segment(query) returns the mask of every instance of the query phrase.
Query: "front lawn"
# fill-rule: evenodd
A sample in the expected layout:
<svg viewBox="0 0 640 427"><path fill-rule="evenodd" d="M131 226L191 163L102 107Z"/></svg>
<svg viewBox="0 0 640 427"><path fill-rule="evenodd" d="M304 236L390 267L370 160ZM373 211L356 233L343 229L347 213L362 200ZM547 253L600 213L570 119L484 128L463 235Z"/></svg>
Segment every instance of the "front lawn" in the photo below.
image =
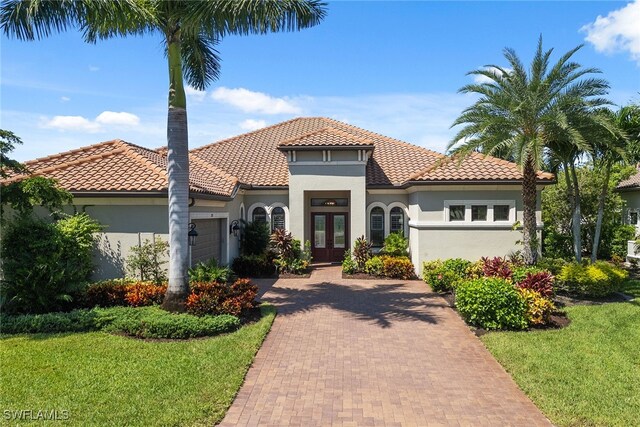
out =
<svg viewBox="0 0 640 427"><path fill-rule="evenodd" d="M496 358L507 370L522 389L549 418L555 424L562 426L624 426L637 425L640 403L640 282L630 282L624 291L637 297L633 302L585 306L574 306L565 308L572 323L565 329L527 332L497 332L484 335L481 339Z"/></svg>
<svg viewBox="0 0 640 427"><path fill-rule="evenodd" d="M228 335L184 341L145 341L99 332L59 334L39 334L1 337L0 342L0 407L3 411L32 410L35 415L39 411L69 411L69 420L64 424L84 426L126 425L130 426L211 425L221 420L243 381L244 376L269 329L275 316L275 308L268 306L262 308L263 318ZM14 420L11 424L27 425L30 423ZM34 421L32 425L42 425L42 421Z"/></svg>

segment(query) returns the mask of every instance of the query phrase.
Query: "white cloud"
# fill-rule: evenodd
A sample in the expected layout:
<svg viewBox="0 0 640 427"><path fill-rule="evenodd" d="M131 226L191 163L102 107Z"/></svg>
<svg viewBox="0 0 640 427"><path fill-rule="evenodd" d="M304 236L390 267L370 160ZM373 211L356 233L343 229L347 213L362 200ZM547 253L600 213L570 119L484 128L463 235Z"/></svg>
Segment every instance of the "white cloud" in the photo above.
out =
<svg viewBox="0 0 640 427"><path fill-rule="evenodd" d="M214 100L231 105L247 113L276 114L298 114L302 111L288 98L278 98L272 97L264 93L251 91L244 88L233 88L219 87L212 92L211 96Z"/></svg>
<svg viewBox="0 0 640 427"><path fill-rule="evenodd" d="M62 96L61 98L60 96L60 101L63 102L67 102L71 100L72 99L66 96Z"/></svg>
<svg viewBox="0 0 640 427"><path fill-rule="evenodd" d="M267 125L265 120L246 119L239 124L240 128L244 130L251 131L259 129L264 127Z"/></svg>
<svg viewBox="0 0 640 427"><path fill-rule="evenodd" d="M120 125L133 126L138 125L140 121L139 117L131 113L124 112L120 112L104 111L96 117L95 122L102 124L109 125Z"/></svg>
<svg viewBox="0 0 640 427"><path fill-rule="evenodd" d="M207 93L206 91L198 90L188 85L185 88L185 92L186 96L194 100L199 101L203 101Z"/></svg>
<svg viewBox="0 0 640 427"><path fill-rule="evenodd" d="M91 65L88 67L89 71L94 72L96 72L100 70L101 69L97 66Z"/></svg>
<svg viewBox="0 0 640 427"><path fill-rule="evenodd" d="M587 24L579 30L587 34L585 40L594 45L596 51L600 52L611 53L624 51L628 51L632 59L640 66L640 1L637 0L628 4L622 8L611 12L605 17L599 15L594 22Z"/></svg>
<svg viewBox="0 0 640 427"><path fill-rule="evenodd" d="M493 80L486 76L479 74L477 75L473 75L474 82L478 84L488 83L492 83L494 81ZM484 69L488 71L492 71L493 73L498 75L502 74L497 68L493 67L483 67ZM502 68L510 74L512 70L511 68L503 67Z"/></svg>
<svg viewBox="0 0 640 427"><path fill-rule="evenodd" d="M43 127L56 129L62 131L74 131L95 133L101 130L100 124L91 121L81 116L56 116L49 120L45 120L42 125Z"/></svg>

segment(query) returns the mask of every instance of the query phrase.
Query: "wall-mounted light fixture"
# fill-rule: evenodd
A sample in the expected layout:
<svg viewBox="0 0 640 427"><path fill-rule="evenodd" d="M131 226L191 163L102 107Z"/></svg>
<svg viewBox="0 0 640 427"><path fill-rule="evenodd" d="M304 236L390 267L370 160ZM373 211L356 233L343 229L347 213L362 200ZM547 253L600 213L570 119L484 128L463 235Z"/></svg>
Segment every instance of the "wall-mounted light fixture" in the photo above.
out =
<svg viewBox="0 0 640 427"><path fill-rule="evenodd" d="M195 229L197 224L193 223L189 223L188 242L189 246L195 246L196 242L196 237L198 236L198 232Z"/></svg>
<svg viewBox="0 0 640 427"><path fill-rule="evenodd" d="M328 199L330 200L326 200L323 204L325 206L336 206L337 203L336 200L332 199Z"/></svg>
<svg viewBox="0 0 640 427"><path fill-rule="evenodd" d="M233 220L235 221L232 221L229 227L229 234L233 234L235 238L236 236L237 238L240 229L239 222L238 220Z"/></svg>

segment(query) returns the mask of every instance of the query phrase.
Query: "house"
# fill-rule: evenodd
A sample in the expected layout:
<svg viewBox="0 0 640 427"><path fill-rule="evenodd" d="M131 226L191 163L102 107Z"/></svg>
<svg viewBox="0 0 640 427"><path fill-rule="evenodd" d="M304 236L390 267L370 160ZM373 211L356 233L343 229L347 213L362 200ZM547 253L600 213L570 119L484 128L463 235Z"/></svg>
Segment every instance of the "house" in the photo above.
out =
<svg viewBox="0 0 640 427"><path fill-rule="evenodd" d="M616 189L626 203L623 213L623 221L628 224L636 226L636 234L640 234L640 165L638 165L636 174L625 180L620 182ZM635 249L635 241L628 241L627 246L627 259L633 259L640 260L640 251Z"/></svg>
<svg viewBox="0 0 640 427"><path fill-rule="evenodd" d="M419 270L423 260L457 257L475 260L482 256L501 256L518 249L522 233L513 226L522 219L521 173L514 163L475 153L461 162L435 152L328 118L298 118L190 150L190 218L199 234L191 255L193 262L213 257L226 264L239 254L239 237L234 229L239 220L267 222L272 229L285 227L297 238L310 241L315 262L339 262L358 236L364 236L379 249L388 233L401 232L409 238L411 259ZM28 162L27 166L33 173L52 177L73 194L75 206L87 212L107 227L100 241L97 278L123 276L123 261L131 246L158 236L167 239L168 229L166 149L149 150L118 139ZM538 191L555 180L553 175L540 172Z"/></svg>

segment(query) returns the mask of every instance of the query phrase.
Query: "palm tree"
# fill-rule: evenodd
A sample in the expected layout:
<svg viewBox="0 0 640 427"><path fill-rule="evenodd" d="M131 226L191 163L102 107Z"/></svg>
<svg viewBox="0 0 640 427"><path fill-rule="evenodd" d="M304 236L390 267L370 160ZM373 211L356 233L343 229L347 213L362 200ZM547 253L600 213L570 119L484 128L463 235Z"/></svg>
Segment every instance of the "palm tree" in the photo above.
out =
<svg viewBox="0 0 640 427"><path fill-rule="evenodd" d="M461 158L476 150L486 154L509 156L522 168L523 225L524 257L527 264L536 264L538 253L538 242L536 230L537 173L552 141L560 139L569 142L581 150L587 150L589 146L581 132L574 124L578 118L586 120L593 109L609 103L600 97L606 94L609 86L605 80L596 78L584 78L587 74L600 73L596 68L585 68L570 59L583 46L579 46L564 54L554 65L550 67L550 59L553 49L544 51L541 36L529 70L527 70L514 50L506 47L503 52L509 68L489 65L467 74L487 77L487 82L470 84L461 88L458 92L478 94L479 98L474 104L464 110L451 126L464 125L449 144L448 150Z"/></svg>
<svg viewBox="0 0 640 427"><path fill-rule="evenodd" d="M606 109L601 111L602 120L607 126L603 128L604 132L600 132L594 163L594 167L604 170L604 177L601 192L599 197L597 218L592 248L591 261L596 262L601 234L605 203L609 191L611 171L614 164L628 161L627 148L634 140L640 140L640 106L632 104L621 108L616 112Z"/></svg>
<svg viewBox="0 0 640 427"><path fill-rule="evenodd" d="M188 260L189 184L188 141L186 103L184 81L196 89L203 89L218 77L220 61L214 46L226 35L262 33L301 29L317 25L324 18L326 5L318 0L222 0L200 1L178 0L64 0L54 1L32 0L9 0L4 2L0 11L0 25L5 34L25 40L39 39L71 27L78 27L88 42L119 36L159 34L163 37L169 70L168 123L167 127L168 163L169 242L170 248L169 284L162 307L171 311L183 310L189 288L187 276Z"/></svg>

